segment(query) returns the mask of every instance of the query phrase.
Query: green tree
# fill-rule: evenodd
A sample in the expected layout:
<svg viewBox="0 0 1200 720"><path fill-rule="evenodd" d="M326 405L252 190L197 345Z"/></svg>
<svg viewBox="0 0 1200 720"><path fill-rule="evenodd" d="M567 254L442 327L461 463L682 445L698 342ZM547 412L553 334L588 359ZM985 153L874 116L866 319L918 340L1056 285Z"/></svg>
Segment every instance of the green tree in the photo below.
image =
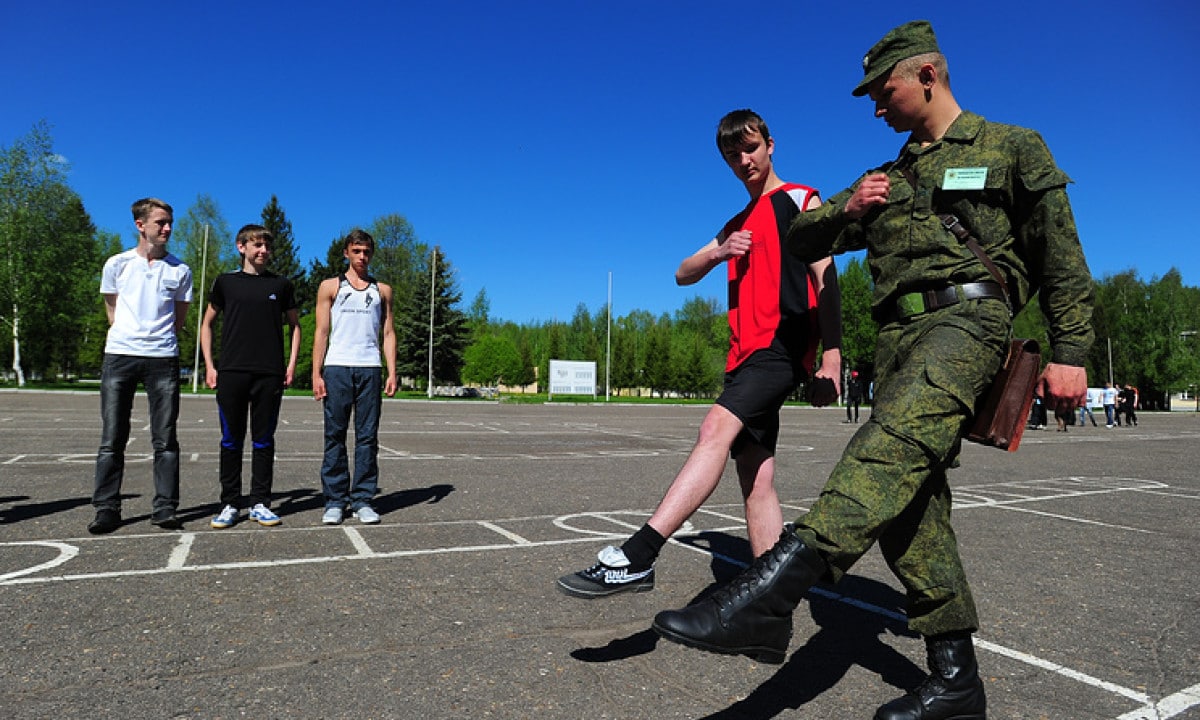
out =
<svg viewBox="0 0 1200 720"><path fill-rule="evenodd" d="M514 384L523 375L520 352L511 339L497 335L489 334L479 338L465 349L462 376L464 382L492 386L500 384Z"/></svg>
<svg viewBox="0 0 1200 720"><path fill-rule="evenodd" d="M323 259L312 258L303 282L303 290L297 286L298 300L302 297L306 300L302 306L303 314L311 313L315 308L315 301L318 287L322 281L337 276L345 270L346 264L343 250L344 236L339 236L331 241Z"/></svg>
<svg viewBox="0 0 1200 720"><path fill-rule="evenodd" d="M864 373L873 364L878 328L872 317L871 306L873 284L867 265L858 257L850 257L839 275L838 282L842 315L843 341L842 349L844 372L848 373L854 369Z"/></svg>
<svg viewBox="0 0 1200 720"><path fill-rule="evenodd" d="M565 332L562 323L552 321L546 324L541 333L544 337L540 345L541 351L537 354L539 371L538 376L539 392L547 392L549 388L549 360L554 359L565 359Z"/></svg>
<svg viewBox="0 0 1200 720"><path fill-rule="evenodd" d="M393 213L376 218L367 229L376 242L376 252L371 264L371 273L380 280L392 286L395 306L408 307L412 302L412 294L419 286L428 289L430 279L429 260L430 248L418 240L415 230L403 215ZM428 291L424 296L428 301Z"/></svg>
<svg viewBox="0 0 1200 720"><path fill-rule="evenodd" d="M105 260L96 241L96 229L79 196L64 185L58 185L53 194L56 198L46 218L45 237L54 239L27 255L26 262L42 270L31 270L39 279L38 293L44 300L31 306L37 311L25 316L37 330L31 336L30 368L39 376L50 377L57 373L70 377L80 373L79 359L90 314L86 310L99 304L96 279Z"/></svg>
<svg viewBox="0 0 1200 720"><path fill-rule="evenodd" d="M596 333L595 324L591 314L584 303L578 303L567 330L565 356L555 359L572 360L597 361L603 353L601 351L602 344Z"/></svg>
<svg viewBox="0 0 1200 720"><path fill-rule="evenodd" d="M665 312L650 330L647 340L645 371L643 375L643 381L652 394L657 391L661 397L674 388L673 366L671 360L672 347L671 336L671 319Z"/></svg>
<svg viewBox="0 0 1200 720"><path fill-rule="evenodd" d="M301 332L301 348L298 355L293 387L300 389L312 389L312 379L313 359L312 354L315 331L316 315L310 312L299 317Z"/></svg>
<svg viewBox="0 0 1200 720"><path fill-rule="evenodd" d="M70 374L76 366L86 313L80 309L93 307L97 299L91 280L98 277L100 258L94 227L77 194L66 185L67 163L55 152L48 124L42 120L10 147L0 148L0 255L0 325L8 335L0 356L11 367L19 385L25 385L27 367L35 377L58 371Z"/></svg>
<svg viewBox="0 0 1200 720"><path fill-rule="evenodd" d="M181 365L193 367L197 346L197 326L207 304L208 294L218 274L235 270L240 266L240 256L237 252L233 235L215 200L207 194L200 194L181 218L177 215L169 250L183 260L192 269L194 290L188 319L178 337L179 341Z"/></svg>
<svg viewBox="0 0 1200 720"><path fill-rule="evenodd" d="M79 306L82 320L82 332L77 360L80 374L97 375L101 369L108 328L107 313L100 295L98 293L103 261L122 251L121 237L118 233L102 230L97 233L95 246L98 252L98 260L88 275L82 275L80 279L84 286L82 292L83 300Z"/></svg>
<svg viewBox="0 0 1200 720"><path fill-rule="evenodd" d="M449 261L435 247L433 253L434 263L432 297L433 357L432 368L434 381L455 382L459 380L463 363L463 354L470 336L466 315L458 308L462 296L453 278L453 269ZM395 320L398 346L398 374L419 378L417 386L424 385L428 374L430 353L431 289L429 282L412 283L412 292L405 297L400 298Z"/></svg>
<svg viewBox="0 0 1200 720"><path fill-rule="evenodd" d="M471 303L466 313L469 326L473 337L481 337L490 330L490 303L485 289L481 288Z"/></svg>
<svg viewBox="0 0 1200 720"><path fill-rule="evenodd" d="M674 333L671 338L671 351L670 355L672 388L687 397L693 398L710 395L720 387L720 372L722 366L712 347L701 333L691 330L682 330Z"/></svg>
<svg viewBox="0 0 1200 720"><path fill-rule="evenodd" d="M305 270L297 254L292 223L279 203L276 195L272 194L270 199L261 212L262 225L271 232L275 240L272 248L270 266L272 271L291 280L297 292L296 302L302 309L311 307L315 302L315 295L311 297L304 295L308 289L305 277Z"/></svg>

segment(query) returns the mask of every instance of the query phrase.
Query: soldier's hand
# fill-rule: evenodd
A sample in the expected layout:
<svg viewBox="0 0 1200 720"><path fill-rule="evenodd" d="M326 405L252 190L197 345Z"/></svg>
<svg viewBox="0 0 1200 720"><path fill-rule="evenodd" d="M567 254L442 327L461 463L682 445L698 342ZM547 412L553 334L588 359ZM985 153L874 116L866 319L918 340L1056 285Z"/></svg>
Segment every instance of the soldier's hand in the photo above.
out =
<svg viewBox="0 0 1200 720"><path fill-rule="evenodd" d="M890 182L887 175L882 173L877 173L864 178L846 204L844 208L845 214L854 219L858 219L864 216L871 208L885 204L890 194Z"/></svg>

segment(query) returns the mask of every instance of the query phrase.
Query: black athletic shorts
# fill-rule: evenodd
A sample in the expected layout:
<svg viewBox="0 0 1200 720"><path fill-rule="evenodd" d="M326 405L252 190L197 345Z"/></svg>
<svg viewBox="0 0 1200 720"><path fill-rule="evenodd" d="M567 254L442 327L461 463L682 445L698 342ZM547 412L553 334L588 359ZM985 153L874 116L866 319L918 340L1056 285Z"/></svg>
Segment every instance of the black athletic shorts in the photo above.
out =
<svg viewBox="0 0 1200 720"><path fill-rule="evenodd" d="M747 442L756 443L774 455L779 431L779 412L784 402L807 375L799 363L794 362L777 338L769 347L755 351L739 366L725 375L724 388L716 403L728 410L741 420L744 427L731 448L731 456L736 457Z"/></svg>

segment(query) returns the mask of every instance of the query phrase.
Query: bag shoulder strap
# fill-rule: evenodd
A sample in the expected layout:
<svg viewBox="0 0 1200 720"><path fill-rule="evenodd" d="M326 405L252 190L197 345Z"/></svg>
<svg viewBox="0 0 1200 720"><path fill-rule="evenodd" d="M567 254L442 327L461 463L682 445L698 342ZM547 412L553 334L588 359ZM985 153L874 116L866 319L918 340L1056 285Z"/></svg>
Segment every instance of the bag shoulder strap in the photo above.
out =
<svg viewBox="0 0 1200 720"><path fill-rule="evenodd" d="M944 227L969 249L983 264L988 271L1001 287L1011 308L1008 285L1003 275L967 227L963 225L958 217L949 213L936 213ZM899 159L890 165L902 174L912 187L915 193L918 188L917 180L914 172L903 160Z"/></svg>

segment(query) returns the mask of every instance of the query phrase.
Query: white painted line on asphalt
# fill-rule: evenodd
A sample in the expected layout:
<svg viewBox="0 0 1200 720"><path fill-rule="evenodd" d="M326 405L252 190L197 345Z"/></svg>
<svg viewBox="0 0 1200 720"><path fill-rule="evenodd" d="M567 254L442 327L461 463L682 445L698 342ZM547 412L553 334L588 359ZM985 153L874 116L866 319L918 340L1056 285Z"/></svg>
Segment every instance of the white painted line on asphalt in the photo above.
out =
<svg viewBox="0 0 1200 720"><path fill-rule="evenodd" d="M340 555L257 561L249 561L185 566L178 568L151 568L38 577L34 578L14 577L8 580L0 575L0 586L44 584L51 583L155 575L185 572L197 572L273 568L360 560L401 558L418 556L508 550L519 547L511 543L502 544L461 546L383 552L370 554ZM596 542L594 536L562 540L532 541L524 547L545 547ZM6 543L7 545L20 544L52 544L48 543ZM15 574L22 575L35 570L30 569ZM342 527L348 532L354 528Z"/></svg>
<svg viewBox="0 0 1200 720"><path fill-rule="evenodd" d="M406 451L398 450L385 446L379 443L377 447L390 455L399 456L406 456L410 454L410 453Z"/></svg>
<svg viewBox="0 0 1200 720"><path fill-rule="evenodd" d="M182 568L186 565L190 552L195 540L195 533L188 532L180 535L178 544L172 550L168 559L167 568L174 569Z"/></svg>
<svg viewBox="0 0 1200 720"><path fill-rule="evenodd" d="M1078 523L1147 534L1161 534L1157 531L1120 525L1071 516L1019 507L1014 507L997 503L994 507L1002 510L1032 514L1047 517Z"/></svg>
<svg viewBox="0 0 1200 720"><path fill-rule="evenodd" d="M1155 490L1137 489L1133 491L1143 494L1166 497L1180 498L1192 500L1200 500L1200 493L1174 492L1166 492Z"/></svg>
<svg viewBox="0 0 1200 720"><path fill-rule="evenodd" d="M370 547L357 529L349 526L343 526L343 530L360 556L374 556L376 553Z"/></svg>
<svg viewBox="0 0 1200 720"><path fill-rule="evenodd" d="M591 518L605 521L626 529L635 531L640 528L641 524L634 525L617 519L613 516L619 514L634 515L641 518L646 518L646 512L624 511L611 511L609 512L589 512L564 515L554 518L553 523L558 528L573 532L604 536L612 535L614 533L592 530L570 526L569 521L576 518Z"/></svg>
<svg viewBox="0 0 1200 720"><path fill-rule="evenodd" d="M697 512L703 513L709 515L736 522L742 522L742 517L719 512L701 507Z"/></svg>
<svg viewBox="0 0 1200 720"><path fill-rule="evenodd" d="M1200 704L1200 683L1165 698L1154 704L1120 716L1116 720L1168 720Z"/></svg>
<svg viewBox="0 0 1200 720"><path fill-rule="evenodd" d="M508 538L518 545L528 545L532 544L529 540L517 534L503 528L490 522L484 521L478 521L479 525L495 532L503 536Z"/></svg>
<svg viewBox="0 0 1200 720"><path fill-rule="evenodd" d="M5 465L12 464L17 462L27 456L24 454L20 454L22 455L17 455L10 459L4 462Z"/></svg>
<svg viewBox="0 0 1200 720"><path fill-rule="evenodd" d="M4 545L48 547L59 550L59 555L52 560L21 570L15 571L0 575L0 584L11 579L38 572L64 564L78 554L80 548L65 543L46 541L30 541L7 543Z"/></svg>
<svg viewBox="0 0 1200 720"><path fill-rule="evenodd" d="M974 642L977 647L1035 667L1050 671L1081 683L1125 697L1138 703L1147 704L1151 702L1149 696L1144 693L1109 682L1044 659L990 642L976 637Z"/></svg>
<svg viewBox="0 0 1200 720"><path fill-rule="evenodd" d="M190 462L198 462L200 457L199 453L197 453L193 452L190 456Z"/></svg>

